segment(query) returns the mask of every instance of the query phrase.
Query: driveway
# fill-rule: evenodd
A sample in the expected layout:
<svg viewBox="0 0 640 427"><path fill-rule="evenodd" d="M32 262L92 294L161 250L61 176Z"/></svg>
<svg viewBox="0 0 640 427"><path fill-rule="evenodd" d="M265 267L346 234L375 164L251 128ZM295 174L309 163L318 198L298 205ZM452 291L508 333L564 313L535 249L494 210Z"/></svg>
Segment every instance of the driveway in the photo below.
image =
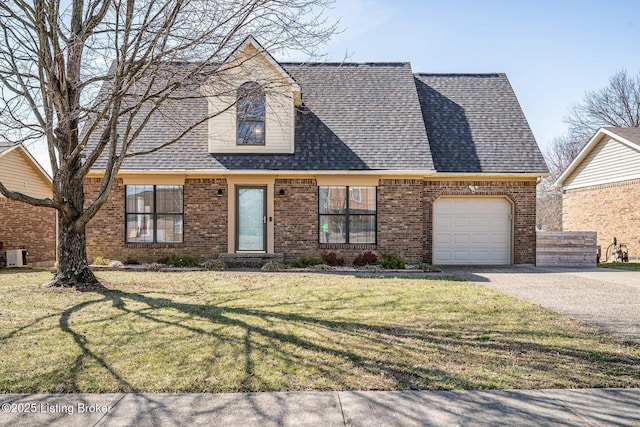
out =
<svg viewBox="0 0 640 427"><path fill-rule="evenodd" d="M444 267L443 272L488 286L493 289L533 302L545 307L597 326L622 337L640 342L640 272L595 268L585 268L581 269L553 267L514 266L512 267Z"/></svg>

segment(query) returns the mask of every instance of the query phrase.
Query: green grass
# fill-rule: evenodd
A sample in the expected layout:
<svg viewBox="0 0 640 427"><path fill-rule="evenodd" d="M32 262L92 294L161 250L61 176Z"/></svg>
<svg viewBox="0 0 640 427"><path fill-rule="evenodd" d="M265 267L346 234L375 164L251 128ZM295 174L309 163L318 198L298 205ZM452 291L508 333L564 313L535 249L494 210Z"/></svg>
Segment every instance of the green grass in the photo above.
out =
<svg viewBox="0 0 640 427"><path fill-rule="evenodd" d="M598 267L614 269L618 269L632 271L640 271L640 263L600 263L599 262Z"/></svg>
<svg viewBox="0 0 640 427"><path fill-rule="evenodd" d="M564 387L640 387L640 345L619 340L595 328L469 282L411 278L357 278L352 276L324 274L207 272L163 273L141 272L102 272L98 274L108 289L82 293L71 290L55 291L39 287L51 276L48 272L0 271L0 392L95 392L128 391L200 392L281 390L553 388Z"/></svg>

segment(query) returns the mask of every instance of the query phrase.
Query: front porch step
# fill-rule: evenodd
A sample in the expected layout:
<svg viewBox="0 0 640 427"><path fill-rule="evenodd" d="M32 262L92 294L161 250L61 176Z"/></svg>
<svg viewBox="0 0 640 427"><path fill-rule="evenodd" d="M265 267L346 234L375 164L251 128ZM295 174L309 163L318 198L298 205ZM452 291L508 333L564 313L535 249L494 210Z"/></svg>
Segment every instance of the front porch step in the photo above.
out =
<svg viewBox="0 0 640 427"><path fill-rule="evenodd" d="M269 262L275 261L280 263L284 262L284 253L221 253L218 258L223 261L230 267L235 268L259 268Z"/></svg>

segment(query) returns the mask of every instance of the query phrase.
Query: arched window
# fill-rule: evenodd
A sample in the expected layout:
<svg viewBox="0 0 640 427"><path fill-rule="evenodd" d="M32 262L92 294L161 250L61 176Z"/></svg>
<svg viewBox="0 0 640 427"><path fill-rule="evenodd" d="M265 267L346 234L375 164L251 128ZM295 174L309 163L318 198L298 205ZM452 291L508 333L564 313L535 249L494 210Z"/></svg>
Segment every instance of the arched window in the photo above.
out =
<svg viewBox="0 0 640 427"><path fill-rule="evenodd" d="M265 129L265 97L264 92L258 83L254 82L246 82L240 86L237 92L237 145L264 145L265 141L264 137Z"/></svg>

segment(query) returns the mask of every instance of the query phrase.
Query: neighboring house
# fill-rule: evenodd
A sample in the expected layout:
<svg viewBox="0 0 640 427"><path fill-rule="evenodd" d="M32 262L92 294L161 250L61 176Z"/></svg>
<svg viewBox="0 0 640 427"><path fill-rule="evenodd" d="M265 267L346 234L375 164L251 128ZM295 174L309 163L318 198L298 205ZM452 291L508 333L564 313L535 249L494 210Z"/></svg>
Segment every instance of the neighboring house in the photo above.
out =
<svg viewBox="0 0 640 427"><path fill-rule="evenodd" d="M43 266L52 265L55 261L55 244L56 240L55 231L56 218L54 209L33 206L25 203L9 200L0 194L0 239L3 251L17 249L26 248L28 265L35 266ZM42 198L52 197L52 182L49 176L27 150L21 145L11 145L0 141L0 180L9 190L18 191L30 196Z"/></svg>
<svg viewBox="0 0 640 427"><path fill-rule="evenodd" d="M180 134L190 120L205 117L209 112L225 110L169 146L151 154L131 158L124 163L107 203L87 227L88 256L125 260L154 261L173 253L209 259L223 253L283 253L286 260L333 251L348 259L370 250L379 253L399 253L412 263L424 261L439 264L518 264L535 262L535 211L537 178L547 174L547 167L505 74L413 74L409 63L278 63L250 36L219 68L208 84L182 88L178 99L152 118L133 148L144 151ZM85 181L88 199L97 193L106 162L102 158Z"/></svg>
<svg viewBox="0 0 640 427"><path fill-rule="evenodd" d="M602 259L606 256L606 250L614 237L621 243L628 245L629 259L640 259L640 128L607 127L599 129L555 183L563 189L563 231L596 231Z"/></svg>

